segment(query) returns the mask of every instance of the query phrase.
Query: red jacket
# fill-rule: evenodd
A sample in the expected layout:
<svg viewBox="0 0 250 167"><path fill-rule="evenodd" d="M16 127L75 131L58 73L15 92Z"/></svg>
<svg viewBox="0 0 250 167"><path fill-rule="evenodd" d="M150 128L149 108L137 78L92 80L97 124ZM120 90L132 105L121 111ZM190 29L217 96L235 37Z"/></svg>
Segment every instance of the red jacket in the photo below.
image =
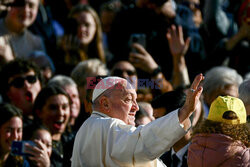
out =
<svg viewBox="0 0 250 167"><path fill-rule="evenodd" d="M197 134L199 135L195 135L190 146L188 150L188 166L191 167L250 167L250 148L248 148L240 141L236 141L231 138L231 137L221 134Z"/></svg>

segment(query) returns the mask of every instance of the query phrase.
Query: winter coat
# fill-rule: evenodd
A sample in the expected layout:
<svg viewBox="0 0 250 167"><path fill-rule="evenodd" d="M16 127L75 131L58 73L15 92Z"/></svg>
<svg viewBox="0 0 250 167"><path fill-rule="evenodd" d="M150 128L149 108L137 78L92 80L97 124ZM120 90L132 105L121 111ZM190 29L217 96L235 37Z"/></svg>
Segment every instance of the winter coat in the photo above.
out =
<svg viewBox="0 0 250 167"><path fill-rule="evenodd" d="M188 166L191 167L246 167L250 167L250 148L248 148L240 141L236 141L231 138L231 137L221 134L206 134L202 133L204 134L198 134L193 137L192 142L188 150Z"/></svg>

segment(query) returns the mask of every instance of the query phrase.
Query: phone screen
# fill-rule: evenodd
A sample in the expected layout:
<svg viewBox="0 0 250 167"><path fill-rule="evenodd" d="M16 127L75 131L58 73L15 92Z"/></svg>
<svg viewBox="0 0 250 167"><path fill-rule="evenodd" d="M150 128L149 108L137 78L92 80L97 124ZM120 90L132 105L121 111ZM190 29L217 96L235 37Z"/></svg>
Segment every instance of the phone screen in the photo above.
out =
<svg viewBox="0 0 250 167"><path fill-rule="evenodd" d="M129 48L130 48L132 52L137 52L135 48L132 47L133 42L134 43L138 43L144 47L145 49L146 47L146 35L141 33L134 33L136 34L131 34L129 41Z"/></svg>
<svg viewBox="0 0 250 167"><path fill-rule="evenodd" d="M138 43L144 47L145 49L146 45L146 35L141 33L134 33L136 34L132 34L130 37L130 38L129 42L130 46L134 43Z"/></svg>
<svg viewBox="0 0 250 167"><path fill-rule="evenodd" d="M25 149L25 143L27 143L33 146L35 145L35 143L31 141L13 141L11 147L11 153L15 155L21 155L19 156L28 155L28 156L30 155L25 152L26 147Z"/></svg>

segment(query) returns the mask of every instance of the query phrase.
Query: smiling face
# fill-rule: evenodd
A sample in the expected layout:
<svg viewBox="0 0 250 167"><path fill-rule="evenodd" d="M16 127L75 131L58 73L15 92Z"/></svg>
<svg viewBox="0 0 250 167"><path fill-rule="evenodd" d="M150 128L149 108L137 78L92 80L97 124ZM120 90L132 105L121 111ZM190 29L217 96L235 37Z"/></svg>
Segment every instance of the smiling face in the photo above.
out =
<svg viewBox="0 0 250 167"><path fill-rule="evenodd" d="M11 21L13 25L13 27L15 27L19 29L27 28L29 26L35 21L37 14L39 2L39 0L25 0L25 4L24 6L16 7L11 7L10 11L8 12L7 19Z"/></svg>
<svg viewBox="0 0 250 167"><path fill-rule="evenodd" d="M84 11L80 13L75 15L75 17L78 23L78 26L77 35L82 45L86 46L90 44L93 40L96 34L97 29L96 28L96 23L93 16L88 12Z"/></svg>
<svg viewBox="0 0 250 167"><path fill-rule="evenodd" d="M135 126L135 115L136 113L139 109L138 105L136 101L137 96L135 90L136 89L130 89L122 88L120 89L115 89L112 94L109 98L110 108L110 112L109 116L113 118L117 118L125 122L126 124Z"/></svg>
<svg viewBox="0 0 250 167"><path fill-rule="evenodd" d="M48 98L45 104L41 110L42 111L37 111L37 114L38 116L41 120L44 126L45 126L48 128L52 135L53 140L54 139L53 136L59 136L64 132L68 122L70 114L70 107L69 100L66 95L61 94L57 94L59 95L55 95Z"/></svg>
<svg viewBox="0 0 250 167"><path fill-rule="evenodd" d="M20 117L14 116L16 117L13 117L8 121L1 126L0 129L0 147L1 153L6 153L11 151L11 147L12 141L18 141L22 140L22 130L23 126L22 119Z"/></svg>
<svg viewBox="0 0 250 167"><path fill-rule="evenodd" d="M15 75L12 77L10 77L8 82L10 85L8 92L7 90L7 95L11 103L22 110L24 115L30 115L32 111L33 105L36 97L40 91L41 89L41 85L39 80L36 75L36 79L31 81L30 83L29 79L21 80L16 80L21 77L23 78L27 78L27 76L35 76L35 72L32 70L28 72L27 73ZM23 84L24 85L20 87L21 84ZM15 86L18 85L20 86Z"/></svg>

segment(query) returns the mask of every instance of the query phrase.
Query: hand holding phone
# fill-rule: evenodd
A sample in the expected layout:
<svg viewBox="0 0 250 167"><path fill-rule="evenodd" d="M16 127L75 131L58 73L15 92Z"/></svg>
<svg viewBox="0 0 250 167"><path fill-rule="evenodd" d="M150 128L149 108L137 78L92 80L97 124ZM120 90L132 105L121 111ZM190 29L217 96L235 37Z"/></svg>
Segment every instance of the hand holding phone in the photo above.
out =
<svg viewBox="0 0 250 167"><path fill-rule="evenodd" d="M30 154L26 153L26 146L24 145L28 144L32 146L35 146L35 143L32 141L13 141L11 147L11 153L15 155L24 156L30 156Z"/></svg>
<svg viewBox="0 0 250 167"><path fill-rule="evenodd" d="M132 46L133 43L137 43L141 45L145 48L146 46L146 35L142 33L133 33L135 34L131 34L129 41L129 47L130 47L132 52L136 52L136 49L133 47Z"/></svg>

